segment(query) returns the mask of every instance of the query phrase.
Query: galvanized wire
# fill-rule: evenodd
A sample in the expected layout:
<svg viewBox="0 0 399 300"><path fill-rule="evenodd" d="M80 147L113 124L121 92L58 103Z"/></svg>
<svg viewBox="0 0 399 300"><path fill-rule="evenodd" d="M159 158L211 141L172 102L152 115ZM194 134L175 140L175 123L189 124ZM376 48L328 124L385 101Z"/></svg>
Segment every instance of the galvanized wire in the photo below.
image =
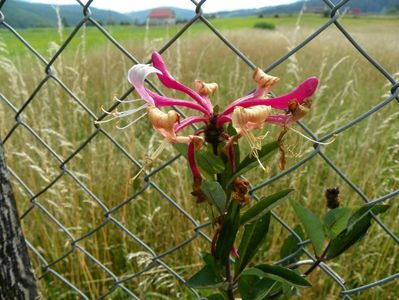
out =
<svg viewBox="0 0 399 300"><path fill-rule="evenodd" d="M81 181L74 171L69 169L67 164L92 142L96 136L101 135L108 139L117 150L135 166L142 168L140 161L134 157L109 133L99 125L95 125L93 130L68 158L64 159L49 145L40 136L34 128L24 121L24 110L34 101L37 94L48 81L54 82L69 95L92 120L101 120L106 116L105 112L99 117L53 72L52 67L82 27L90 23L133 64L141 63L133 54L119 43L91 14L90 7L94 0L84 3L78 0L77 2L82 8L81 19L64 42L48 62L47 60L19 34L17 30L8 24L7 16L2 9L7 0L0 0L0 25L13 34L25 49L36 57L43 65L43 72L40 82L22 106L18 108L0 92L0 103L4 104L14 113L15 121L8 133L3 138L3 144L13 135L17 135L15 130L20 127L25 128L48 152L59 164L58 175L39 192L34 193L15 171L10 168L10 173L30 200L31 206L20 217L27 218L33 209L39 210L61 231L68 237L71 247L66 253L50 262L45 259L37 249L38 246L27 241L28 246L37 257L43 268L43 275L52 274L68 289L83 299L91 299L91 295L86 294L53 268L56 264L78 251L107 274L113 281L112 288L98 299L104 299L119 288L129 298L140 299L137 295L123 284L138 277L155 267L161 266L184 286L185 280L179 273L163 261L163 258L180 249L199 237L211 241L202 230L210 223L200 224L187 212L166 192L153 181L152 177L178 159L179 155L175 156L150 172L145 174L144 185L127 198L111 209ZM149 189L159 194L167 201L187 220L192 224L193 235L162 253L157 253L141 239L122 224L113 214ZM100 224L82 236L76 237L36 199L45 193L64 177L68 177L103 210L104 218ZM106 266L107 262L99 261L79 243L91 236L105 226L112 223L151 255L151 262L141 271L120 278ZM344 125L319 138L308 128L303 123L299 124L309 136L320 142L326 141L334 135L345 131L361 122L395 100L399 101L399 84L391 74L359 44L340 22L340 9L351 0L344 0L336 4L328 0L322 0L330 10L330 17L323 25L286 53L263 69L269 72L284 62L321 34L328 28L335 26L360 54L392 84L388 91L392 94L371 109L356 117ZM251 188L250 193L256 199L255 192L284 177L315 157L321 157L332 170L368 205L384 202L393 198L399 194L398 189L376 199L369 199L362 190L353 183L349 178L323 151L319 143L315 143L314 150L292 166L273 177ZM220 32L204 14L202 8L206 0L198 2L191 0L195 16L190 20L168 41L157 51L161 53L170 47L196 22L201 22L251 69L255 69L255 64ZM342 299L350 299L352 295L399 278L399 272L349 290L342 278L327 264L323 263L318 267L340 287ZM273 211L273 216L278 223L297 239L300 247L297 252L274 263L282 264L300 251L311 260L317 260L305 247L310 241L305 241L281 218ZM395 243L399 244L399 237L379 219L373 216L377 223ZM133 91L131 87L118 98L123 100ZM197 300L201 298L196 290L186 287ZM115 102L107 111L115 109L120 103ZM161 94L151 82L148 83Z"/></svg>

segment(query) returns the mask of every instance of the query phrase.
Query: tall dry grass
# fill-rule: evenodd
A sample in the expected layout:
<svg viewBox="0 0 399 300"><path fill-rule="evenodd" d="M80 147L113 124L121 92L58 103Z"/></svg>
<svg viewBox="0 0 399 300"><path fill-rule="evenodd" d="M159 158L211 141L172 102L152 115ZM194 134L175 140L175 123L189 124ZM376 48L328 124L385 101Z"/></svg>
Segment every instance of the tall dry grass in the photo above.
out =
<svg viewBox="0 0 399 300"><path fill-rule="evenodd" d="M142 270L151 263L152 255L109 219L94 198L80 188L77 181L87 187L110 210L145 185L140 179L132 184L129 179L139 170L100 132L88 145L65 165L75 178L66 174L49 189L34 200L66 228L75 240L99 226L99 230L77 243L117 276L122 277ZM343 125L380 102L390 90L386 80L334 29L329 29L274 70L271 74L283 78L274 91L280 95L308 76L314 75L320 78L321 84L314 98L314 107L305 122L319 137ZM398 189L398 116L397 103L391 103L380 111L339 135L336 142L321 149L370 200ZM173 74L189 86L196 79L219 83L220 90L211 100L222 107L252 89L251 70L211 33L188 32L162 55ZM99 117L101 105L109 106L114 95L120 95L129 88L125 78L131 62L109 43L103 48L88 51L85 41L87 32L83 30L78 34L79 46L76 51L67 48L54 65L55 74ZM92 118L58 85L49 79L21 116L62 159L67 159L95 130ZM27 238L49 264L68 252L72 252L52 267L93 299L108 291L114 281L110 275L91 261L83 251L71 244L71 238L37 206L22 219L23 228ZM152 187L143 192L111 215L159 255L194 235L194 226L166 199ZM368 236L346 254L329 265L346 280L348 288L368 283L398 271L398 250L393 241L377 226L373 226ZM288 186L296 189L293 198L320 214L325 212L323 193L326 187L339 186L343 205L358 208L364 202L318 155L292 173L259 191L257 195L264 195ZM60 164L23 126L19 126L5 144L9 165L36 195L61 173ZM227 38L260 67L268 66L315 29L308 26L297 27L281 26L275 31L252 30L224 31ZM15 57L7 52L7 45L0 44L0 64L3 71L0 75L2 95L19 109L44 77L43 66L32 57ZM152 181L201 224L207 221L205 207L197 205L189 194L191 179L184 158L180 158L152 177ZM381 28L376 24L349 28L362 45L392 73L399 71L397 32L391 28ZM124 284L141 298L162 299L190 298L190 292L160 265ZM102 126L134 157L140 160L157 147L160 140L146 120L142 120L125 131L116 130L113 123ZM199 267L199 250L208 248L208 242L198 238L186 246L164 257L163 261L187 279ZM44 273L37 258L32 255L37 276L42 278L39 283L41 293L45 299L73 299L77 296L50 273ZM317 269L310 278L314 287L303 292L302 299L338 299L340 288L327 276ZM269 262L278 259L280 246L289 233L274 221L267 244L259 259ZM287 136L288 168L312 150L312 144L291 132ZM152 40L147 34L144 43L133 42L126 46L142 61L147 60L151 52L160 48L169 38ZM358 299L396 299L399 295L394 283L362 292ZM270 171L265 173L259 169L246 174L254 186L278 173L277 156L269 163ZM14 113L0 100L0 134L3 138L14 124ZM30 198L19 184L13 180L20 213L31 208ZM392 200L392 209L381 219L398 235L397 206ZM298 223L288 204L275 210L291 227ZM155 163L155 167L175 155L175 150L169 146ZM64 38L60 29L59 39L50 43L48 56L56 51ZM125 299L128 295L118 288L109 299ZM267 127L269 141L277 137L278 129Z"/></svg>

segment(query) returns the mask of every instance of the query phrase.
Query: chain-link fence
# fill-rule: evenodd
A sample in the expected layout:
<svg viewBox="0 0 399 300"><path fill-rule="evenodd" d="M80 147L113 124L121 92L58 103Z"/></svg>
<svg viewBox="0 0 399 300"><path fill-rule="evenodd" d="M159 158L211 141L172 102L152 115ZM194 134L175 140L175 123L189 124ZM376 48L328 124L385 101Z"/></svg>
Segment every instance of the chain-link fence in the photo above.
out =
<svg viewBox="0 0 399 300"><path fill-rule="evenodd" d="M38 131L23 119L25 111L34 101L36 96L47 82L53 82L67 93L80 107L82 118L90 119L91 124L106 117L106 113L99 117L85 103L53 70L53 66L75 38L80 29L89 24L93 26L133 64L142 63L116 39L91 14L90 7L94 1L83 2L77 1L82 8L81 19L49 61L46 59L20 35L16 29L9 25L7 16L2 10L7 1L3 0L0 3L0 23L4 30L11 32L24 48L38 59L42 65L43 74L33 74L41 78L40 82L22 105L16 106L12 99L8 99L0 92L0 103L2 108L12 111L15 120L9 132L2 138L5 145L10 138L16 135L21 127L46 150L47 155L58 162L59 168L58 175L51 179L39 192L33 192L19 173L10 168L10 172L15 181L25 192L31 203L30 208L23 213L21 219L33 218L33 212L38 211L52 222L52 226L67 236L69 248L61 257L53 257L50 262L40 253L42 245L27 241L30 249L42 265L43 273L40 278L50 274L64 284L62 288L85 299L93 298L87 291L83 291L63 273L58 271L56 266L78 252L107 275L109 289L99 298L106 298L117 293L122 298L140 299L136 292L126 284L133 280L139 285L141 277L157 267L161 267L167 273L176 279L179 284L196 298L201 299L198 291L184 286L185 280L177 267L173 267L165 262L165 258L198 239L210 240L204 230L210 223L201 224L184 209L173 197L169 191L165 190L153 178L164 169L175 164L180 155L171 158L152 171L145 174L144 183L125 199L113 207L109 207L104 199L99 198L90 186L82 180L77 171L72 170L67 166L99 135L109 140L109 146L120 152L132 165L141 168L140 159L135 157L102 126L94 124L91 131L66 159L44 140ZM150 197L152 193L158 194L175 208L178 214L187 220L192 228L192 235L160 253L155 250L135 232L128 229L115 213L140 196ZM263 70L269 72L293 56L311 41L318 38L327 29L333 27L340 31L360 54L392 84L388 90L390 95L371 109L356 117L346 124L321 137L317 136L301 122L300 125L310 137L319 141L324 141L357 125L395 100L399 101L399 83L377 60L370 56L340 22L340 9L350 1L346 0L335 3L329 0L319 1L329 8L329 17L323 25ZM57 183L67 177L73 181L80 190L93 200L96 207L102 210L102 218L93 229L77 237L37 198L50 191ZM150 254L150 261L139 271L131 270L130 274L118 275L109 268L106 260L101 260L83 246L83 242L111 224L115 235L124 234L139 248ZM392 191L376 199L369 199L366 195L329 157L319 144L315 144L313 151L279 174L253 187L250 192L256 199L256 192L291 173L317 156L323 159L328 166L368 205L385 202L399 194L399 190ZM224 36L203 13L202 6L207 0L198 2L192 1L195 16L190 20L157 51L161 54L173 45L195 23L201 22L241 60L252 70L256 65L241 51ZM349 289L343 279L327 264L322 263L319 268L335 282L340 291L339 295L345 299L350 299L358 293L382 285L399 277L397 270L375 281ZM273 212L274 219L299 241L300 251L311 260L316 260L306 248L307 241L302 240L286 222ZM378 218L374 216L375 221L395 244L399 244L399 237ZM124 100L134 89L129 89L117 98ZM121 103L115 102L107 111L115 109ZM282 264L288 257L274 263ZM66 266L66 273L70 272Z"/></svg>

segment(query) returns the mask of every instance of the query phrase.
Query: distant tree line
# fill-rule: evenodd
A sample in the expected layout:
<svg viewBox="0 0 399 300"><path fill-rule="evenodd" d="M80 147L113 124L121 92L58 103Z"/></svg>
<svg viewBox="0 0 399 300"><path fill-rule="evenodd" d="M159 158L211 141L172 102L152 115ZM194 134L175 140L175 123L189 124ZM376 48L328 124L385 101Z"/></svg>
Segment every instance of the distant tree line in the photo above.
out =
<svg viewBox="0 0 399 300"><path fill-rule="evenodd" d="M106 21L100 20L95 20L102 26L106 25L109 26L113 26L118 25L122 26L139 25L135 22L124 21L116 22L111 19ZM64 16L61 21L64 28L65 27L71 27L71 26L68 21ZM94 26L90 21L86 23L86 26ZM44 26L39 26L42 27L47 27L46 25Z"/></svg>

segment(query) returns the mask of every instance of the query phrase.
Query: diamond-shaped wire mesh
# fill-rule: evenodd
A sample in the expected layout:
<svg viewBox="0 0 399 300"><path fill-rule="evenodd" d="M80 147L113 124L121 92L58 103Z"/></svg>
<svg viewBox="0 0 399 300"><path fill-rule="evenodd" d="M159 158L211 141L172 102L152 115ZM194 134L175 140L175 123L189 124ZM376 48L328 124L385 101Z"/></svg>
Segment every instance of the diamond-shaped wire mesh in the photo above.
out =
<svg viewBox="0 0 399 300"><path fill-rule="evenodd" d="M5 145L10 152L15 140L27 141L21 146L32 150L29 157L24 156L23 149L12 148L13 157L10 169L15 188L22 191L18 196L19 206L24 208L21 218L23 223L28 220L41 220L39 224L24 230L41 231L42 238L26 241L36 264L40 264L42 269L38 279L52 285L62 284L57 288L64 297L79 297L87 299L99 294L99 299L111 297L139 299L142 286L163 285L167 290L179 286L174 295L190 295L197 299L201 298L198 291L184 286L185 278L199 265L189 266L173 265L180 255L195 256L194 250L206 245L210 240L207 233L209 223L199 221L202 216L193 214L178 192L165 184L160 176L180 176L178 166L184 160L178 155L169 155L139 183L130 184L128 179L133 176L126 169L136 171L141 168L140 155L136 154L134 141L125 142L127 135L116 135L105 126L95 125L93 121L105 118L107 114L97 115L97 108L81 96L78 83L69 87L64 81L63 60L71 44L80 39L79 34L88 25L93 26L108 42L113 51L118 51L127 65L141 62L130 49L113 37L111 29L105 27L93 17L90 8L93 1L84 2L77 1L82 8L80 20L67 36L61 45L56 45L48 60L11 26L4 8L8 1L2 0L0 4L0 23L4 31L9 31L25 50L35 57L31 64L40 64L41 73L32 74L36 88L25 95L13 95L6 97L0 90L0 105L9 117L7 133L2 137ZM399 101L399 82L375 59L367 53L340 21L340 9L351 0L345 0L335 3L328 0L320 1L328 7L330 14L323 25L288 50L280 53L280 57L263 68L267 73L291 59L313 40L317 40L327 30L335 27L352 46L392 85L383 92L389 93L385 99L360 115L354 116L345 124L334 128L321 137L300 122L301 128L311 137L319 141L326 141L335 135L345 132L357 126L393 102ZM372 199L341 169L319 144L315 144L314 149L288 168L268 179L255 184L250 191L254 198L264 188L295 173L301 167L316 159L324 160L330 174L345 184L368 205L385 202L399 194L398 189ZM244 63L250 70L257 66L204 15L202 6L206 1L197 2L191 1L196 15L166 41L162 39L156 50L162 54L179 42L180 38L189 31L195 23L201 23L213 34L214 42L221 41L237 58L238 64ZM348 299L361 292L380 286L399 277L397 266L392 262L394 267L371 282L357 284L345 283L345 268L342 274L335 272L333 264L321 264L320 269L336 286L336 295ZM30 125L32 118L62 118L61 114L76 114L81 122L81 132L73 133L79 136L60 136L56 128L36 128ZM315 259L307 248L308 242L301 239L283 217L273 211L273 216L282 229L296 238L304 255L314 261ZM48 111L50 107L40 96L45 86L65 100L56 111ZM108 186L97 186L96 170L118 168L120 177L107 179ZM392 240L396 250L399 238L383 221L374 216L375 221L384 233L383 238ZM37 171L39 184L32 189L32 177L24 173L24 165L41 164ZM158 212L166 207L175 212L172 216L162 213L158 218L156 214L144 215L143 208L151 198L153 209ZM132 262L119 271L111 263L111 256L129 257ZM163 223L164 231L147 236L141 232L155 223ZM178 219L184 231L175 229L168 221L169 217ZM78 286L75 281L85 269L85 287ZM41 106L44 115L32 115L30 107ZM113 192L125 188L124 199L114 199ZM62 247L62 255L47 255L53 247ZM136 219L142 211L144 216L134 221L135 227L125 219L132 214ZM130 88L117 97L124 100L132 93L134 89ZM98 249L91 247L92 243L107 244L107 249ZM95 208L91 215L85 215L85 207ZM68 201L71 196L79 200L80 206ZM274 264L283 264L291 257L276 260ZM76 270L71 266L76 259L81 267ZM64 226L71 218L76 227ZM115 102L107 111L115 109L121 103ZM126 186L114 186L114 182L126 182ZM44 95L51 102L54 95L48 93ZM104 154L105 149L111 149L112 155ZM81 165L84 160L89 161L89 167ZM168 240L165 244L158 244L156 240ZM113 249L112 239L119 240ZM154 293L146 295L155 297L163 295ZM382 255L395 255L381 250ZM143 122L137 126L150 128ZM153 88L162 93L155 85L149 82ZM33 149L40 149L40 153L35 153ZM391 108L391 112L395 112L396 106ZM362 152L368 149L355 149ZM89 179L86 173L93 174ZM43 284L42 289L50 288ZM48 241L47 234L53 238ZM114 72L124 73L118 69Z"/></svg>

